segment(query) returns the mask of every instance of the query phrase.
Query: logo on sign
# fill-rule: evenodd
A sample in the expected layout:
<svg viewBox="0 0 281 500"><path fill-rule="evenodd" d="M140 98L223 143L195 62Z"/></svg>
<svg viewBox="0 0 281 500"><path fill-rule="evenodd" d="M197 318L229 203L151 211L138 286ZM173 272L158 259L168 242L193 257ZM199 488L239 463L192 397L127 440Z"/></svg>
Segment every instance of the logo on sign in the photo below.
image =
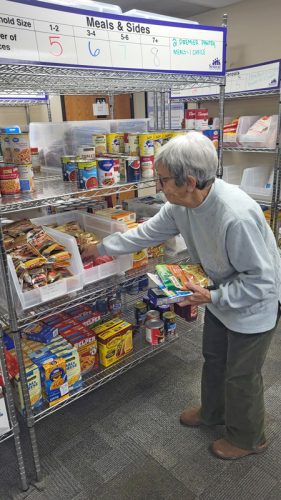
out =
<svg viewBox="0 0 281 500"><path fill-rule="evenodd" d="M220 70L221 68L221 62L219 58L215 58L209 66L210 69L215 70Z"/></svg>

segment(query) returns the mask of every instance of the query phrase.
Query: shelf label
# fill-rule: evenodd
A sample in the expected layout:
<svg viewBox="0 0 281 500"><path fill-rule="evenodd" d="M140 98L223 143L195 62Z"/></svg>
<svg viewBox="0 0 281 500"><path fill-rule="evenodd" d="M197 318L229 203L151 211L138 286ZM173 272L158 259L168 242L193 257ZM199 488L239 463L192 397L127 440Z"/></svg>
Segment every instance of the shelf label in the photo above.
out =
<svg viewBox="0 0 281 500"><path fill-rule="evenodd" d="M178 72L205 75L221 76L225 74L226 28L182 24L135 18L120 15L104 14L54 4L48 5L35 0L31 2L2 0L0 16L0 63L15 63L82 66L104 69L132 70L141 71Z"/></svg>
<svg viewBox="0 0 281 500"><path fill-rule="evenodd" d="M226 94L244 92L251 92L275 89L279 87L280 77L280 61L275 61L254 66L229 70L226 71L226 88L225 90ZM186 88L179 91L171 91L171 99L194 97L204 97L212 95L219 95L219 87L215 85L200 87Z"/></svg>
<svg viewBox="0 0 281 500"><path fill-rule="evenodd" d="M66 281L67 280L63 279L59 281L45 286L44 287L40 287L40 292L42 301L47 301L52 300L60 296L68 294L67 293L67 286Z"/></svg>

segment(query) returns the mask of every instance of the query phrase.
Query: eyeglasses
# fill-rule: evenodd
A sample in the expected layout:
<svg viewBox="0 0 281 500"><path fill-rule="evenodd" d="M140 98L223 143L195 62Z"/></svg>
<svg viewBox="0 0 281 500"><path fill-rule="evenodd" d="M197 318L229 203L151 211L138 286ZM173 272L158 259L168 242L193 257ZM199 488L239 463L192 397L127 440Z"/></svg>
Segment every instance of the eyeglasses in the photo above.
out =
<svg viewBox="0 0 281 500"><path fill-rule="evenodd" d="M176 178L171 176L167 176L165 177L155 177L155 180L157 183L158 181L161 186L162 188L166 182L171 179L175 179Z"/></svg>

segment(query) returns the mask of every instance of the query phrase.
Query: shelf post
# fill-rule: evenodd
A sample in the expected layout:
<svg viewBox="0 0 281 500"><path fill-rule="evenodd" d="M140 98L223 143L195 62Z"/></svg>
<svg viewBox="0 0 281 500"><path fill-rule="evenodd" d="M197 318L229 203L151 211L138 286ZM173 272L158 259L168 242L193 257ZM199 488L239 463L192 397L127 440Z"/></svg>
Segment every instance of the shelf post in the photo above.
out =
<svg viewBox="0 0 281 500"><path fill-rule="evenodd" d="M165 120L166 102L166 94L165 92L161 92L160 96L161 100L161 108L160 106L161 114L161 129L164 130L165 128L165 124L166 120Z"/></svg>
<svg viewBox="0 0 281 500"><path fill-rule="evenodd" d="M2 223L0 218L0 269L5 290L10 324L11 332L14 343L19 365L21 384L26 413L26 419L28 427L33 455L34 465L36 473L36 478L38 482L42 482L42 477L37 443L34 425L34 417L31 405L27 380L23 358L23 354L21 346L20 333L17 320L9 276L9 272L6 251L5 251L3 234Z"/></svg>
<svg viewBox="0 0 281 500"><path fill-rule="evenodd" d="M159 126L158 121L158 92L156 91L154 91L154 130L158 130Z"/></svg>
<svg viewBox="0 0 281 500"><path fill-rule="evenodd" d="M50 102L49 97L46 103L47 107L48 121L51 122L52 122L52 116Z"/></svg>
<svg viewBox="0 0 281 500"><path fill-rule="evenodd" d="M170 91L166 94L168 94L168 130L171 130L172 128L172 103Z"/></svg>
<svg viewBox="0 0 281 500"><path fill-rule="evenodd" d="M279 99L278 122L277 126L276 147L276 153L274 165L274 170L273 187L271 207L270 224L277 241L278 237L278 219L279 203L280 195L281 173L281 155L280 144L281 122L281 85L279 91Z"/></svg>
<svg viewBox="0 0 281 500"><path fill-rule="evenodd" d="M226 77L224 77L222 83L220 84L219 103L219 131L218 154L218 163L217 176L218 178L222 178L223 174L223 138L224 116L224 103L225 95ZM223 17L222 25L223 27L227 27L227 18L228 18L227 14L224 14Z"/></svg>
<svg viewBox="0 0 281 500"><path fill-rule="evenodd" d="M28 489L28 485L27 480L23 456L20 438L20 434L19 425L17 420L15 408L11 386L8 375L5 358L4 351L3 330L1 325L0 328L0 363L2 367L2 371L5 387L5 397L7 405L10 423L13 431L14 440L18 466L21 482L22 490L25 491Z"/></svg>

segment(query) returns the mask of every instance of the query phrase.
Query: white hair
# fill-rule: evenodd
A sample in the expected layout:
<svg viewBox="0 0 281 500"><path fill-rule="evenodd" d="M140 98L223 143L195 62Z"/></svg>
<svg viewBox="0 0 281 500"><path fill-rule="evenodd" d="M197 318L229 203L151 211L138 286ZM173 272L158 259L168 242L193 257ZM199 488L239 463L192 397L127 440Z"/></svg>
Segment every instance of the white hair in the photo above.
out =
<svg viewBox="0 0 281 500"><path fill-rule="evenodd" d="M199 132L192 131L175 137L161 148L155 159L155 168L161 164L167 168L172 177L175 177L175 183L179 186L183 185L186 181L188 176L193 176L197 182L197 187L202 189L208 181L214 181L218 165L218 157L217 152L211 140Z"/></svg>

